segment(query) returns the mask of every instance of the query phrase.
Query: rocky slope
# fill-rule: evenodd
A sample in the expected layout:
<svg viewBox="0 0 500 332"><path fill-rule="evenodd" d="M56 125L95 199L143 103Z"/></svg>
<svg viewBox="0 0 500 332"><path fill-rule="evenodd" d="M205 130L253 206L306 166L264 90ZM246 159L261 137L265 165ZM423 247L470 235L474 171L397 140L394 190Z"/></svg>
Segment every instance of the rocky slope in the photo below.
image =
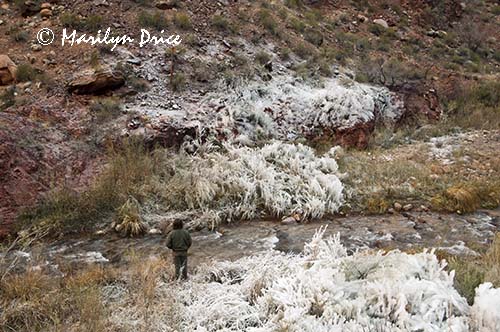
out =
<svg viewBox="0 0 500 332"><path fill-rule="evenodd" d="M272 139L293 142L325 141L365 149L375 128L383 124L411 123L416 117L438 118L443 109L442 101L457 93L456 85L467 86L476 79L498 77L498 5L492 1L461 3L457 1L375 1L354 3L347 1L159 1L108 1L53 1L44 4L38 1L0 1L0 65L2 108L0 115L0 193L2 224L11 224L23 208L34 205L45 191L63 185L79 189L85 188L104 165L106 147L126 136L140 136L147 146L179 147L185 140L255 146ZM112 52L108 47L83 46L63 47L55 44L42 48L34 38L41 27L50 27L59 35L64 27L92 34L109 26L117 33L137 34L140 28L175 31L183 37L183 44L175 49L149 45L143 49L133 45L120 46Z"/></svg>

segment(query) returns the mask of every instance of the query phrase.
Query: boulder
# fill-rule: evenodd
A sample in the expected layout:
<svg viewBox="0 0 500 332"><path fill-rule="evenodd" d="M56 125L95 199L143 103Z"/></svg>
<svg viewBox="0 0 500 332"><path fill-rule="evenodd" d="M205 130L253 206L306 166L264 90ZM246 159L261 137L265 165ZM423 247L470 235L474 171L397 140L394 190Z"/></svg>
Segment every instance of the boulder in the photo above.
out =
<svg viewBox="0 0 500 332"><path fill-rule="evenodd" d="M155 3L155 7L161 10L166 10L175 8L177 5L177 1L170 0L167 0L163 1L159 1Z"/></svg>
<svg viewBox="0 0 500 332"><path fill-rule="evenodd" d="M389 29L389 26L387 22L383 19L377 19L373 20L373 23L381 26L387 29L388 27Z"/></svg>
<svg viewBox="0 0 500 332"><path fill-rule="evenodd" d="M0 55L0 85L7 85L15 81L17 72L17 67L13 61L6 55Z"/></svg>
<svg viewBox="0 0 500 332"><path fill-rule="evenodd" d="M52 10L45 8L40 11L41 18L42 17L51 17L52 15Z"/></svg>
<svg viewBox="0 0 500 332"><path fill-rule="evenodd" d="M41 9L40 5L38 1L28 0L27 1L21 2L21 4L19 7L22 15L25 16L30 16L39 13L40 9Z"/></svg>
<svg viewBox="0 0 500 332"><path fill-rule="evenodd" d="M96 70L88 69L90 70L85 70L80 74L73 78L68 84L68 91L72 93L81 94L100 94L110 90L118 88L124 85L125 79L122 73L111 69L111 68L104 67Z"/></svg>

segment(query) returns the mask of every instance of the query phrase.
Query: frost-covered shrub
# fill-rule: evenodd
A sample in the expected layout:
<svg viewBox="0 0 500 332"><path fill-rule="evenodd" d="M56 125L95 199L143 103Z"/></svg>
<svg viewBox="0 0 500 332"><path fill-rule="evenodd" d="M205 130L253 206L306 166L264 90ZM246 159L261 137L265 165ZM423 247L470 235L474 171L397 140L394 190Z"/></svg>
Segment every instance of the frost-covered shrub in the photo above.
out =
<svg viewBox="0 0 500 332"><path fill-rule="evenodd" d="M258 133L262 132L267 136L279 139L288 139L300 136L309 135L317 129L325 129L332 130L350 128L360 123L376 121L395 121L401 115L402 103L386 88L354 83L345 84L334 78L326 79L320 84L314 84L289 76L279 76L264 84L258 81L250 82L242 82L231 88L224 86L219 88L225 93L216 92L207 95L200 107L210 110L219 105L223 109L215 120L215 127L220 128L237 127L239 132L255 140Z"/></svg>
<svg viewBox="0 0 500 332"><path fill-rule="evenodd" d="M500 312L498 290L486 284L479 287L476 294L476 303L472 309L453 287L453 272L449 273L445 270L446 263L437 259L433 252L410 254L394 251L387 253L359 252L349 257L338 236L323 240L322 229L305 248L303 255L288 255L274 251L256 256L243 258L232 262L218 262L211 265L201 266L188 282L180 284L162 284L157 288L158 301L150 307L149 316L150 331L249 331L253 332L276 331L319 332L343 331L350 332L379 331L403 332L416 331L449 331L458 332L481 331L489 332L498 331ZM138 309L133 306L121 306L119 311L112 310L111 322L120 322L122 331L136 331L144 323L139 317L131 318ZM166 301L174 303L176 315L168 318L164 316L164 305Z"/></svg>
<svg viewBox="0 0 500 332"><path fill-rule="evenodd" d="M230 221L236 218L251 219L260 217L261 215L282 216L301 209L305 217L317 218L329 213L337 212L342 203L342 193L343 187L337 175L338 171L337 164L333 157L334 150L322 157L316 156L314 150L301 144L296 145L274 142L260 148L238 147L227 145L224 152L213 151L179 156L173 162L173 176L159 185L162 195L172 210L197 210L205 212L212 212L216 219Z"/></svg>

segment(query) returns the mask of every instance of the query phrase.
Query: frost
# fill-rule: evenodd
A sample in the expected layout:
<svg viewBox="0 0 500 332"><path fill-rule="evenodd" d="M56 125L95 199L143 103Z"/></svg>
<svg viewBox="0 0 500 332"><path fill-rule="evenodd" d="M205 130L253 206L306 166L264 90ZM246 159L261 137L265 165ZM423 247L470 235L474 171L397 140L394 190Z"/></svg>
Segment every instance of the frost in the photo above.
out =
<svg viewBox="0 0 500 332"><path fill-rule="evenodd" d="M395 121L401 114L402 104L390 91L385 88L351 82L347 84L333 78L326 78L319 84L314 84L300 80L290 75L280 75L267 82L254 81L241 83L231 88L221 86L217 91L206 96L199 107L210 109L215 107L225 109L218 117L215 127L220 128L237 127L243 134L235 139L239 142L248 143L250 137L254 139L260 134L279 139L288 139L304 135L309 135L318 129L340 130L353 127L358 124L376 121ZM219 91L224 91L223 96Z"/></svg>
<svg viewBox="0 0 500 332"><path fill-rule="evenodd" d="M500 331L500 289L494 289L491 283L484 283L476 288L476 294L472 308L472 316L475 327L478 331Z"/></svg>
<svg viewBox="0 0 500 332"><path fill-rule="evenodd" d="M440 331L467 332L475 322L480 323L478 331L497 332L500 313L499 290L492 288L490 283L480 286L477 291L476 303L472 309L453 287L453 274L444 270L446 263L438 260L432 251L409 255L396 250L388 253L359 252L349 257L346 250L340 243L339 236L323 239L324 230L320 229L301 255L288 255L274 251L232 262L225 261L201 266L188 282L163 284L157 288L158 302L150 311L151 331L246 331L253 332L276 331L324 332L339 331L353 332L374 331ZM135 307L121 307L119 311L113 313L112 322L120 322L122 331L136 331L141 322L132 318ZM162 307L166 301L175 307L175 317L166 318L161 314L168 309Z"/></svg>
<svg viewBox="0 0 500 332"><path fill-rule="evenodd" d="M342 203L342 193L343 187L337 176L338 169L336 161L328 154L322 157L317 157L312 149L300 144L295 145L275 142L259 148L239 147L227 145L225 153L214 151L210 151L182 157L182 160L176 162L175 175L164 186L164 197L172 202L172 206L202 211L206 220L222 220L230 221L236 218L251 219L259 217L263 214L280 216L291 213L298 209L302 210L305 217L318 218L325 214L337 212Z"/></svg>

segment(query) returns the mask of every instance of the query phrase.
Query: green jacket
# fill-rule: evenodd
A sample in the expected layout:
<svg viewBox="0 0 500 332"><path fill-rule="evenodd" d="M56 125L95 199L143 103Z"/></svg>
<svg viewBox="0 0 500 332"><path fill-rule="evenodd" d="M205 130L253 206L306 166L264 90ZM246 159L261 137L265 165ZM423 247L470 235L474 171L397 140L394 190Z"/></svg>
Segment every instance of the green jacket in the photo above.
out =
<svg viewBox="0 0 500 332"><path fill-rule="evenodd" d="M167 238L167 247L175 252L175 254L187 254L187 251L190 247L192 243L192 240L189 232L184 229L178 229L170 232Z"/></svg>

